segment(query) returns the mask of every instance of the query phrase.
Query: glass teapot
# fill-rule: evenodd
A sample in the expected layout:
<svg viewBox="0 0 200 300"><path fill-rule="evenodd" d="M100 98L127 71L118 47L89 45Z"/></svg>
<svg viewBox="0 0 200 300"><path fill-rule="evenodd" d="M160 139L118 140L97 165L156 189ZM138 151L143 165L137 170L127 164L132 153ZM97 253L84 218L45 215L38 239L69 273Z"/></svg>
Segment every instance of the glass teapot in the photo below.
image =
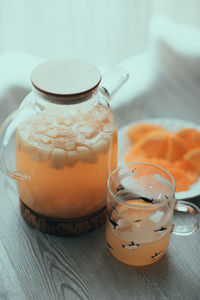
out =
<svg viewBox="0 0 200 300"><path fill-rule="evenodd" d="M21 212L27 221L40 230L49 233L69 236L83 234L95 229L105 221L106 185L108 176L117 166L117 154L118 150L117 137L117 125L108 101L113 94L128 79L128 74L119 66L111 69L104 78L105 86L101 83L101 75L99 71L94 65L81 60L53 59L38 66L33 70L31 78L33 89L22 102L18 110L10 115L2 125L0 137L0 159L2 172L16 180L20 203ZM10 166L10 157L8 160L8 152L13 146L14 166Z"/></svg>

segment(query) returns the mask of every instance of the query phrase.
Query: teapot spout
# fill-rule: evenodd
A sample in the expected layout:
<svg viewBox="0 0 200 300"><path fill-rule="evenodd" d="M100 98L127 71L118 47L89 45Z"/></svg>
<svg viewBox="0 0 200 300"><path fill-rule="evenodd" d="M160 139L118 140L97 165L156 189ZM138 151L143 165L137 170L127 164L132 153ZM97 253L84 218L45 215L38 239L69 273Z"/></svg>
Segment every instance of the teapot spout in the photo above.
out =
<svg viewBox="0 0 200 300"><path fill-rule="evenodd" d="M117 64L118 65L115 65L104 74L100 85L100 90L110 101L113 96L121 87L129 78L129 74L121 65Z"/></svg>

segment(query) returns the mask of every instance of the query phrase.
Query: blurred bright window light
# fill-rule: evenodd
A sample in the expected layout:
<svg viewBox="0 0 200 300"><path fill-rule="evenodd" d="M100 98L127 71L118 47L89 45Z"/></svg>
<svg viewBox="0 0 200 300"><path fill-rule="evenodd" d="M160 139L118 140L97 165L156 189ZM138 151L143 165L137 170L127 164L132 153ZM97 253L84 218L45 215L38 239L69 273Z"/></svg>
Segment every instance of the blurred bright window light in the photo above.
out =
<svg viewBox="0 0 200 300"><path fill-rule="evenodd" d="M147 45L150 20L154 14L161 14L170 17L175 21L187 24L194 24L200 26L200 0L102 0L24 0L0 0L0 54L6 51L14 51L25 52L40 57L47 58L61 56L74 57L86 59L102 65L112 64L131 57L144 50Z"/></svg>

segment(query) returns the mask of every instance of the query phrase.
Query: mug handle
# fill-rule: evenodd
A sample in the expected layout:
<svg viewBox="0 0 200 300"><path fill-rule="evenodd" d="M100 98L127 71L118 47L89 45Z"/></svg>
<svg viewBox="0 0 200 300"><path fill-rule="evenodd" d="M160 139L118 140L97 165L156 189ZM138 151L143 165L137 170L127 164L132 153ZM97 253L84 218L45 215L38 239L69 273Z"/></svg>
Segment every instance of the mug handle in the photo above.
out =
<svg viewBox="0 0 200 300"><path fill-rule="evenodd" d="M200 219L200 209L195 205L186 201L182 201L178 200L176 205L175 208L176 211L181 212L188 213L194 216L195 216L195 223L194 223L191 225L175 225L172 232L174 235L185 236L191 235L199 229Z"/></svg>

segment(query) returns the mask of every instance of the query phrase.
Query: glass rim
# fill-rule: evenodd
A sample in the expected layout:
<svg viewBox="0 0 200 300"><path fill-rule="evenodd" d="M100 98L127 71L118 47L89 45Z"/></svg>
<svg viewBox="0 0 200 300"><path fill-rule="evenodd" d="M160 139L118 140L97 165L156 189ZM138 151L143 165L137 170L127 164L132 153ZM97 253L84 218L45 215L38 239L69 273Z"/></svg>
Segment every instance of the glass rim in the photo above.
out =
<svg viewBox="0 0 200 300"><path fill-rule="evenodd" d="M132 163L127 163L120 165L114 170L111 172L109 176L107 181L107 185L108 191L116 201L120 204L122 204L128 207L134 207L146 209L150 209L153 207L159 207L164 205L168 201L171 199L173 199L175 194L176 184L174 179L172 175L165 169L155 164L147 162L130 162ZM172 191L167 200L167 198L162 202L158 204L158 203L153 204L153 206L149 205L144 206L144 205L129 204L127 203L118 196L115 196L117 195L113 193L110 187L110 182L113 175L119 170L132 165L137 165L135 164L141 165L145 165L152 166L163 171L171 178L172 182Z"/></svg>

